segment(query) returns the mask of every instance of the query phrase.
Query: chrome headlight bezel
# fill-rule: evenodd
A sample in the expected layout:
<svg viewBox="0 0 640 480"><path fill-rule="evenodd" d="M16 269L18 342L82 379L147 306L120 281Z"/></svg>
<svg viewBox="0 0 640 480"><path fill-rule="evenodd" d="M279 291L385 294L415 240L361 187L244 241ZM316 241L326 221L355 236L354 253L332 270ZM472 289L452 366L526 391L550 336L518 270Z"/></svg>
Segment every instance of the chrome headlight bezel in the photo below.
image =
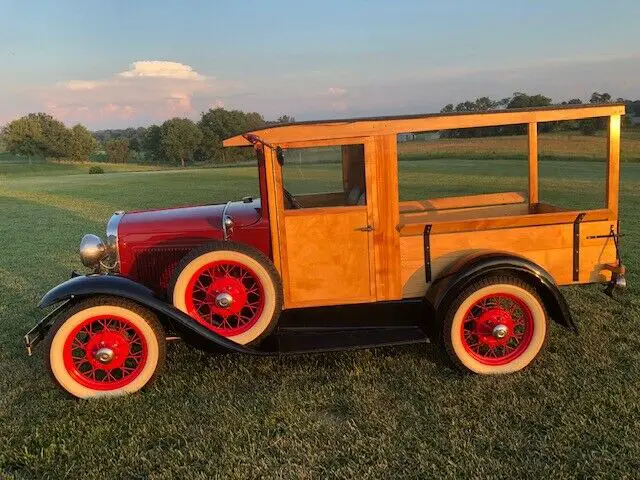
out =
<svg viewBox="0 0 640 480"><path fill-rule="evenodd" d="M106 240L105 245L107 253L110 258L110 263L109 270L114 271L119 271L120 260L118 242L118 230L119 224L124 214L124 211L116 211L110 218L106 227Z"/></svg>

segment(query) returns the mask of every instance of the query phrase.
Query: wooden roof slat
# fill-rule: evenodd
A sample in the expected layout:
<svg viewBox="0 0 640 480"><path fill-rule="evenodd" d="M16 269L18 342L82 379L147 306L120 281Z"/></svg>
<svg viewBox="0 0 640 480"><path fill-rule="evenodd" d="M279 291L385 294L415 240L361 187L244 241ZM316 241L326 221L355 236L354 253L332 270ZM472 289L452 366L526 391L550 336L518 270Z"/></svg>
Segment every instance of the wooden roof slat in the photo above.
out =
<svg viewBox="0 0 640 480"><path fill-rule="evenodd" d="M589 104L584 105L559 106L524 109L497 110L482 112L470 112L447 114L432 114L361 118L342 120L332 120L304 122L274 126L245 133L252 133L269 143L323 140L439 130L521 124L541 122L572 120L625 114L625 104L615 104L595 105ZM222 143L226 147L251 145L241 134L227 139Z"/></svg>

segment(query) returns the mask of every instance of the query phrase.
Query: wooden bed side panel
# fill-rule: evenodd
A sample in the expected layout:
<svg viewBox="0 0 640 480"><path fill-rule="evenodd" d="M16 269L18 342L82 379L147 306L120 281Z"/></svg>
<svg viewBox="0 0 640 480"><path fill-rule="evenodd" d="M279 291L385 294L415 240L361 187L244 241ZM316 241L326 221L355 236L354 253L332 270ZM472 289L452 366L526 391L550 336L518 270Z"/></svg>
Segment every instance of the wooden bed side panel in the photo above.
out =
<svg viewBox="0 0 640 480"><path fill-rule="evenodd" d="M430 235L432 279L436 279L452 263L470 254L484 252L507 252L529 259L548 271L559 285L607 281L610 273L602 269L603 264L615 262L615 247L612 238L587 239L588 236L608 235L611 222L591 222L582 224L580 231L579 282L573 282L573 224L535 226L531 227L469 232L464 232ZM402 298L422 297L428 288L425 281L423 236L420 235L400 238Z"/></svg>
<svg viewBox="0 0 640 480"><path fill-rule="evenodd" d="M332 214L330 208L324 214L312 215L284 215L287 245L287 256L281 260L286 263L288 280L285 284L285 303L287 307L323 305L346 303L365 302L374 300L375 284L370 274L369 241L369 233L356 230L367 224L367 213L365 207L357 208L351 207L351 211L342 211Z"/></svg>

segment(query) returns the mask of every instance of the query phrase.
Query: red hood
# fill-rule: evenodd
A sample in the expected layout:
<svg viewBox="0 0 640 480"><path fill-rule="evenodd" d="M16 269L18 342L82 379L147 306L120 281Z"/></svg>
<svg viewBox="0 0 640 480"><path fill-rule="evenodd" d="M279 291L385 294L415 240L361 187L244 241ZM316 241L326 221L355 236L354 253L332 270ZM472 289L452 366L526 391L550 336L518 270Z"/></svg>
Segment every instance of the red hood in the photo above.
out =
<svg viewBox="0 0 640 480"><path fill-rule="evenodd" d="M222 230L222 216L226 203L210 205L130 212L125 213L120 222L118 230L119 237L138 234L149 235L166 233L187 235L191 233L201 232L209 230ZM248 202L242 201L231 202L226 213L234 221L234 227L241 227L250 225L259 221L261 217L261 203L259 198Z"/></svg>

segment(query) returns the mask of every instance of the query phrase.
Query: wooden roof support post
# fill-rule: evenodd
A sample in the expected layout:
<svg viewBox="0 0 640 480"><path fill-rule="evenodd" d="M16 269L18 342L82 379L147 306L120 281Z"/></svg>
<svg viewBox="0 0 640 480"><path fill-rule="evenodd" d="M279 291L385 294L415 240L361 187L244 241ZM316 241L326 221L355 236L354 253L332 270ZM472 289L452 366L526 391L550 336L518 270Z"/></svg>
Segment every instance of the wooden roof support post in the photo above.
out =
<svg viewBox="0 0 640 480"><path fill-rule="evenodd" d="M528 151L529 173L529 204L531 205L539 203L538 167L538 147L537 124L536 122L530 122L528 125Z"/></svg>
<svg viewBox="0 0 640 480"><path fill-rule="evenodd" d="M619 190L620 150L620 139L621 115L611 115L609 123L607 145L607 172L606 205L608 210L612 212L617 216L618 214Z"/></svg>

